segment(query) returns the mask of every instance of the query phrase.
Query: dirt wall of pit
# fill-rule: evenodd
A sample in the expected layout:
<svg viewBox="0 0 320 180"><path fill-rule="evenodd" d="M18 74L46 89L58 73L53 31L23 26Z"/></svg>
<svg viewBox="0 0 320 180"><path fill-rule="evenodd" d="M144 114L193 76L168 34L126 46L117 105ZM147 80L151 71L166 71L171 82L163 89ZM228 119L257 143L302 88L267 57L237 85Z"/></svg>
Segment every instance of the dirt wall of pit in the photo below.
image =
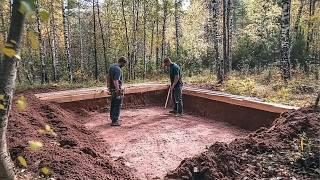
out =
<svg viewBox="0 0 320 180"><path fill-rule="evenodd" d="M192 96L184 94L183 96L184 104L184 109L186 113L190 113L195 115L199 115L203 117L217 121L225 122L244 129L252 131L257 129L261 127L269 127L272 123L280 114L241 106L240 106L222 102L199 97ZM143 93L139 93L126 95L124 99L123 108L135 108L144 107L148 105L159 106L164 106L167 93L165 89L160 91L156 91ZM83 110L92 111L108 112L109 110L110 98L97 98L99 99L81 100L83 101L70 102L59 104L64 108L79 112L80 114Z"/></svg>

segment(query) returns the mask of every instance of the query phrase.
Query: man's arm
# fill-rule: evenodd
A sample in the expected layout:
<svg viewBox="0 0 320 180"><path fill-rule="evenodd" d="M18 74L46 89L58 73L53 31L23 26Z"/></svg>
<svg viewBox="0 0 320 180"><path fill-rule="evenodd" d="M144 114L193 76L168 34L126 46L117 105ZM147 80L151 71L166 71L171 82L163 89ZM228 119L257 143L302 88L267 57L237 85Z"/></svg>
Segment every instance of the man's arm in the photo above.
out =
<svg viewBox="0 0 320 180"><path fill-rule="evenodd" d="M173 90L173 89L176 85L178 82L180 78L180 76L179 75L175 75L174 81L172 85L171 86L171 90Z"/></svg>
<svg viewBox="0 0 320 180"><path fill-rule="evenodd" d="M115 80L113 81L115 88L116 92L120 91L119 82L119 80Z"/></svg>

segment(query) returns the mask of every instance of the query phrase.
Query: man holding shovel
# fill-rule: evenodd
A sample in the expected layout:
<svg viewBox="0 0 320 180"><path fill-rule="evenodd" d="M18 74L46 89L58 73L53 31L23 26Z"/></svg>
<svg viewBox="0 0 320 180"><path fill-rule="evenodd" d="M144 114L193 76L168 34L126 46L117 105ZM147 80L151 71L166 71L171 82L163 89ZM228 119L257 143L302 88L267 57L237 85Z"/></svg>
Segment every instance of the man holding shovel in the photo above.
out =
<svg viewBox="0 0 320 180"><path fill-rule="evenodd" d="M127 61L125 57L120 57L117 64L112 64L109 69L109 73L107 79L107 83L111 97L110 117L112 121L111 126L120 126L119 118L120 114L120 110L122 105L122 100L124 95L124 91L122 88L122 72L121 68L125 66L127 63Z"/></svg>
<svg viewBox="0 0 320 180"><path fill-rule="evenodd" d="M164 65L167 67L169 67L170 79L171 83L170 90L172 99L174 104L174 109L169 113L172 113L178 116L181 116L183 112L183 108L182 91L182 87L183 85L182 80L181 71L180 67L176 64L172 62L170 58L165 58L164 61Z"/></svg>

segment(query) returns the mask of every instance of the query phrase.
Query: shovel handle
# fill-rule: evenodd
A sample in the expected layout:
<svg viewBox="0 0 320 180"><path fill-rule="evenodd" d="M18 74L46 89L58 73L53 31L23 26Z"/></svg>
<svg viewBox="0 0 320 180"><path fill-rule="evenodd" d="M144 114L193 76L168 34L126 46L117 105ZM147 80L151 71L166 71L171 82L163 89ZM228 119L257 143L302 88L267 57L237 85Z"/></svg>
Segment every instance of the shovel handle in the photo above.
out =
<svg viewBox="0 0 320 180"><path fill-rule="evenodd" d="M164 108L167 108L168 100L169 102L170 91L171 93L170 89L170 87L167 94L167 96Z"/></svg>

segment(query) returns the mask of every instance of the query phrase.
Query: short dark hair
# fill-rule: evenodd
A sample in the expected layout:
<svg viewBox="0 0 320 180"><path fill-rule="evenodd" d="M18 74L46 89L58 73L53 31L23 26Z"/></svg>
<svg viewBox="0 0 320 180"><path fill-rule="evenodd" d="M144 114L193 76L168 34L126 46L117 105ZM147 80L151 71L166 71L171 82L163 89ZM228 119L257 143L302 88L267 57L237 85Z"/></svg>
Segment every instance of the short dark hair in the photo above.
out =
<svg viewBox="0 0 320 180"><path fill-rule="evenodd" d="M171 59L168 57L166 57L163 61L164 63L171 62Z"/></svg>
<svg viewBox="0 0 320 180"><path fill-rule="evenodd" d="M118 63L122 63L126 64L127 63L127 59L123 56L118 59Z"/></svg>

